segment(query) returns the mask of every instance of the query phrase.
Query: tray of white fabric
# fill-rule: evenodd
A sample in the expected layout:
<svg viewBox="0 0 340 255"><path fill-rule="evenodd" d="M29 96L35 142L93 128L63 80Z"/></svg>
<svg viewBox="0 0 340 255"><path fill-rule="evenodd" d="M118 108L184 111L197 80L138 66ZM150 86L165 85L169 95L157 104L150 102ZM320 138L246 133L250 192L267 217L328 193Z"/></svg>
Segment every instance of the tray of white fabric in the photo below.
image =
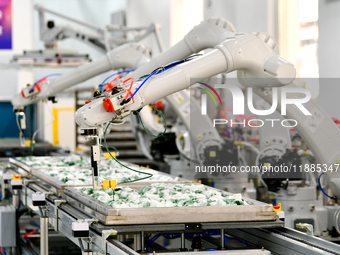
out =
<svg viewBox="0 0 340 255"><path fill-rule="evenodd" d="M89 187L78 188L70 187L65 188L63 196L68 203L102 222L107 225L146 224L175 223L231 222L246 221L275 221L277 217L271 204L267 204L243 197L239 194L233 194L222 191L200 184L190 184L154 183L149 185L138 187L134 186L120 187L114 190L110 189L104 190L94 190Z"/></svg>

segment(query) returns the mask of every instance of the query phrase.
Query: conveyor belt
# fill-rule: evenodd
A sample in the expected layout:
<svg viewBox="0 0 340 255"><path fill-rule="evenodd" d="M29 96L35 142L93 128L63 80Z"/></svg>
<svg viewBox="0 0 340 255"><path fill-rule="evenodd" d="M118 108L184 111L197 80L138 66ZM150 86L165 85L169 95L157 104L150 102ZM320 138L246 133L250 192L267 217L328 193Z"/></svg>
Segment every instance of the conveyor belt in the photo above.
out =
<svg viewBox="0 0 340 255"><path fill-rule="evenodd" d="M138 255L140 254L136 252L120 242L114 239L109 239L108 241L119 249L130 255Z"/></svg>
<svg viewBox="0 0 340 255"><path fill-rule="evenodd" d="M340 254L340 246L336 244L314 237L307 235L298 231L286 228L247 229L241 228L243 229L226 229L225 233L245 241L258 247L265 247L266 250L270 250L273 254L284 255L288 254L291 255L311 255L309 254L317 255L336 254Z"/></svg>
<svg viewBox="0 0 340 255"><path fill-rule="evenodd" d="M96 224L91 227L96 231L101 232L102 230L111 229L113 228L119 232L133 233L137 233L141 231L150 232L158 232L181 231L188 231L186 224L156 224L134 225L124 225L106 226L102 224ZM216 223L200 224L200 228L196 229L190 229L189 231L206 230L210 230L214 229L218 230L222 228L224 229L245 228L259 228L263 227L268 228L274 228L283 227L284 223L281 221L276 221L272 222L222 222Z"/></svg>
<svg viewBox="0 0 340 255"><path fill-rule="evenodd" d="M166 222L142 224L110 224L106 225L100 222L94 223L90 225L90 230L93 242L90 248L100 252L101 242L101 234L103 230L114 229L119 233L123 234L146 233L163 233L198 232L205 230L214 229L216 230L225 229L225 234L233 236L259 248L263 247L267 250L271 251L273 255L278 254L301 255L306 254L327 255L325 254L340 255L340 246L321 239L309 236L297 231L284 228L284 223L278 220L264 221L258 220L229 222L225 219L218 221L208 213L213 220L206 222L197 220L195 224L191 223ZM54 200L66 199L67 194L63 194L62 198L55 193L55 196L47 196L48 208L48 215L51 220L53 227L72 241L74 241L71 232L71 223L78 219L93 219L98 220L105 215L97 210L86 208L87 203L92 203L84 196L84 204L79 200L75 200L65 204L60 204L57 208ZM27 184L23 194L27 194L27 199L31 206L31 195L36 191L45 192L50 191L49 185L42 179L32 176L31 180L36 182ZM112 248L111 252L122 251L120 254L138 255L137 253L116 240L109 238L107 245ZM103 212L108 212L106 216L116 217L120 216L120 210L116 210L112 208L106 208L102 207ZM138 209L139 216L144 213L144 209ZM206 207L202 212L211 210L212 208ZM259 203L255 201L257 206L261 206L264 203ZM96 206L101 205L96 201ZM232 208L242 208L237 206Z"/></svg>
<svg viewBox="0 0 340 255"><path fill-rule="evenodd" d="M331 246L329 247L325 247L325 241L321 239L319 243L319 239L314 237L308 238L310 236L306 235L301 236L301 234L296 231L292 231L291 229L284 228L282 229L271 229L267 231L269 231L289 238L319 249L323 250L332 254L339 255L340 255L340 246L334 244L329 242L326 244L333 244L328 246ZM337 251L334 250L336 249Z"/></svg>

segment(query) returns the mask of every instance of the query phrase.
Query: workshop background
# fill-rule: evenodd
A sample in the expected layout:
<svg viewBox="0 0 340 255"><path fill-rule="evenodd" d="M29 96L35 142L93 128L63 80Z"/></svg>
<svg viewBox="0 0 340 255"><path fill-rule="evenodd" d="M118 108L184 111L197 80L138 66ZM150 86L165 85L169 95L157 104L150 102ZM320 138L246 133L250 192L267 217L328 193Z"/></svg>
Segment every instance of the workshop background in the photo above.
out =
<svg viewBox="0 0 340 255"><path fill-rule="evenodd" d="M137 255L145 252L170 254L189 251L194 254L209 251L221 255L340 254L340 115L339 84L340 1L332 0L0 0L0 254L94 254Z"/></svg>
<svg viewBox="0 0 340 255"><path fill-rule="evenodd" d="M75 0L12 0L12 49L0 51L1 116L5 117L1 123L1 137L16 137L17 133L15 121L9 102L12 96L19 92L28 83L32 83L47 74L58 72L62 73L70 68L54 68L7 65L13 54L21 54L25 50L42 49L44 43L39 40L39 26L38 13L32 8L33 4L43 4L45 7L75 18L89 22L100 27L117 22L131 26L146 26L155 20L162 25L161 36L165 49L175 44L194 26L206 18L214 16L228 19L235 27L237 32L254 31L266 31L279 41L280 49L280 56L294 64L298 71L298 77L311 78L333 78L338 76L337 63L340 54L337 48L337 39L340 35L339 31L332 26L340 19L337 14L340 7L340 3L335 1L300 0L269 1L257 0L252 1L242 0L165 0L161 1L145 0L105 0L97 1L85 0L81 1ZM34 115L30 121L34 121L33 128L51 123L53 119L53 108L65 121L51 125L38 132L38 137L53 144L57 144L75 151L75 133L66 131L75 130L74 113L75 97L73 91L78 88L88 88L98 84L108 75L102 74L76 86L59 95L59 103L54 105L48 103L49 107L41 107L41 102L34 107L38 115ZM336 94L325 87L311 87L313 98L320 94L318 101L331 116L340 117L336 109ZM58 43L59 49L76 49L80 53L89 54L92 59L98 58L101 53L77 40L69 39ZM144 40L148 46L152 47L154 56L159 53L156 40L152 37ZM47 18L53 19L58 24L71 23L47 13ZM330 100L333 102L332 106L326 103Z"/></svg>

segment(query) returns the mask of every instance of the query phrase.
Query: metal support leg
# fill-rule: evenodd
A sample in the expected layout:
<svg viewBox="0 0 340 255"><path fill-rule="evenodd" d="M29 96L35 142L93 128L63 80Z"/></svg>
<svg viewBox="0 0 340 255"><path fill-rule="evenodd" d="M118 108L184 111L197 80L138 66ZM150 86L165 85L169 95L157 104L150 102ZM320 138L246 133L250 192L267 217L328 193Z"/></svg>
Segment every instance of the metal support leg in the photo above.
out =
<svg viewBox="0 0 340 255"><path fill-rule="evenodd" d="M183 230L181 233L181 249L180 247L179 251L186 251L189 250L185 248L185 233Z"/></svg>
<svg viewBox="0 0 340 255"><path fill-rule="evenodd" d="M185 234L184 230L181 234L181 249L184 249L185 247Z"/></svg>
<svg viewBox="0 0 340 255"><path fill-rule="evenodd" d="M141 241L140 234L134 234L134 250L136 251L141 250Z"/></svg>
<svg viewBox="0 0 340 255"><path fill-rule="evenodd" d="M40 219L40 254L42 255L46 255L50 254L48 252L49 247L48 240L48 226L49 220L48 222L48 217L44 216L43 215Z"/></svg>
<svg viewBox="0 0 340 255"><path fill-rule="evenodd" d="M54 224L54 228L57 232L59 229L58 222L59 212L58 208L61 204L65 204L67 202L64 200L55 200L54 203L55 207Z"/></svg>
<svg viewBox="0 0 340 255"><path fill-rule="evenodd" d="M14 208L17 208L19 200L19 192L16 190L13 191L12 200L12 204Z"/></svg>
<svg viewBox="0 0 340 255"><path fill-rule="evenodd" d="M121 235L117 235L117 240L120 242L125 242L126 240L125 235L119 234Z"/></svg>
<svg viewBox="0 0 340 255"><path fill-rule="evenodd" d="M2 175L1 180L1 189L2 199L6 198L5 197L5 179L4 181L5 167L4 168L3 163L0 164L1 166Z"/></svg>
<svg viewBox="0 0 340 255"><path fill-rule="evenodd" d="M221 245L220 243L221 249L222 250L226 249L225 248L225 233L224 229L219 230L221 231L221 235L220 239Z"/></svg>
<svg viewBox="0 0 340 255"><path fill-rule="evenodd" d="M141 231L141 251L144 252L145 250L145 235L144 231Z"/></svg>

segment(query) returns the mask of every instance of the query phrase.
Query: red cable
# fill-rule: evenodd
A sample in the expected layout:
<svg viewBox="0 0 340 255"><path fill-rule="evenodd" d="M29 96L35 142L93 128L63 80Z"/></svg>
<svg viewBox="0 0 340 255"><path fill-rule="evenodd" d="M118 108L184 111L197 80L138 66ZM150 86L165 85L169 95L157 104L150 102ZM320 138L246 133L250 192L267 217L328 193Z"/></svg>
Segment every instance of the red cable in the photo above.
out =
<svg viewBox="0 0 340 255"><path fill-rule="evenodd" d="M113 80L109 82L105 88L105 92L107 90L107 92L109 92L114 88L118 86L116 85L117 86L112 86L112 83L118 79L123 75L121 74L120 74L113 79ZM108 87L109 89L108 91L107 89Z"/></svg>
<svg viewBox="0 0 340 255"><path fill-rule="evenodd" d="M330 118L336 123L334 124L340 125L340 120L334 117Z"/></svg>
<svg viewBox="0 0 340 255"><path fill-rule="evenodd" d="M28 233L26 233L26 234L21 237L24 238L24 239L31 235L35 234L37 231L37 229L36 229Z"/></svg>
<svg viewBox="0 0 340 255"><path fill-rule="evenodd" d="M128 80L123 81L124 85L127 81L131 80L131 83L129 89L126 91L128 91L126 95L125 100L127 99L130 94L132 96L132 92L131 91L134 80L132 76L131 78L126 79ZM134 101L134 100L132 97L133 103Z"/></svg>
<svg viewBox="0 0 340 255"><path fill-rule="evenodd" d="M45 81L49 78L48 77L44 77L44 78L40 80L37 84L38 85L44 81Z"/></svg>
<svg viewBox="0 0 340 255"><path fill-rule="evenodd" d="M34 89L38 89L38 92L40 92L40 85L39 87L40 84L48 79L48 77L46 77L44 78L37 83L34 88Z"/></svg>

